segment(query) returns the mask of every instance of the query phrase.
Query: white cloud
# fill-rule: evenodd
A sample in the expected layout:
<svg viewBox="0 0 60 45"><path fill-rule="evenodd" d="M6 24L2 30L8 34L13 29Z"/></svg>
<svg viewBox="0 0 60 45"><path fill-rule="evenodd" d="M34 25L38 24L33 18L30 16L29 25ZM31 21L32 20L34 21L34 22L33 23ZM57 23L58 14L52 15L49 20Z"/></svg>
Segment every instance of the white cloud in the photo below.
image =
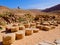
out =
<svg viewBox="0 0 60 45"><path fill-rule="evenodd" d="M33 9L45 9L53 6L57 4L53 4L53 5L49 3L50 4L44 3L46 4L34 4L27 6L28 8Z"/></svg>

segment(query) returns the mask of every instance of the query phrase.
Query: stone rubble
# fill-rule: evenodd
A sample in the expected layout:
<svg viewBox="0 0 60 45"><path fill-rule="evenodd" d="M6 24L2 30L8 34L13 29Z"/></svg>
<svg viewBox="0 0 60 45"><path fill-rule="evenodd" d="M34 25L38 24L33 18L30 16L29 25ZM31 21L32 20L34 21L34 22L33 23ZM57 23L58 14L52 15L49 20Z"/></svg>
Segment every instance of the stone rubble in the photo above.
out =
<svg viewBox="0 0 60 45"><path fill-rule="evenodd" d="M60 45L60 40L56 39L58 40L56 40L52 43L44 41L43 42L39 42L38 44L35 45Z"/></svg>

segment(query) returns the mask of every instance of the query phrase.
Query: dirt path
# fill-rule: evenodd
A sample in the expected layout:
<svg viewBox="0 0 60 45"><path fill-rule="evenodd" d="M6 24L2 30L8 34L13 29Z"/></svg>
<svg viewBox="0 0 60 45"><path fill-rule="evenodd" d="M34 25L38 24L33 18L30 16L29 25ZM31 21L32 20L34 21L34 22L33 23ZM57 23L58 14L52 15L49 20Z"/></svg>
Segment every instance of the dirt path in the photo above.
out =
<svg viewBox="0 0 60 45"><path fill-rule="evenodd" d="M23 39L15 41L13 44L14 45L36 45L38 42L43 41L47 41L52 42L56 39L60 39L60 24L59 26L52 30L48 31L41 31L40 29L39 33L32 34L31 36L25 36Z"/></svg>

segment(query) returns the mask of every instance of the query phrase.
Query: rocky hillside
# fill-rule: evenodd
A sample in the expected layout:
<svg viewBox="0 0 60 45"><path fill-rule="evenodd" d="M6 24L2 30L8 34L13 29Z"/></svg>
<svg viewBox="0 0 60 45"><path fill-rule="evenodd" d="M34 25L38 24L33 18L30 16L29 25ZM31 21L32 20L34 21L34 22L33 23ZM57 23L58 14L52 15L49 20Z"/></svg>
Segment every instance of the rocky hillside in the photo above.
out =
<svg viewBox="0 0 60 45"><path fill-rule="evenodd" d="M57 10L58 13L55 12L57 11L47 12L42 12L41 10L37 9L24 10L22 9L11 9L4 6L0 6L0 26L2 24L3 25L16 22L23 22L21 21L28 22L32 21L37 17L35 16L39 17L37 19L41 17L42 17L46 16L44 17L49 16L53 16L58 15L60 11L58 12L59 7ZM55 6L54 10L55 9L60 6L59 5ZM51 7L50 9L52 9Z"/></svg>
<svg viewBox="0 0 60 45"><path fill-rule="evenodd" d="M21 22L21 21L27 21L27 19L30 20L32 19L32 17L35 17L31 15L35 15L31 11L28 11L28 10L22 10L22 9L11 9L3 6L0 6L0 24L3 24L4 25L4 24L8 24L8 23ZM27 18L27 19L26 19ZM29 19L28 18L29 18ZM31 18L31 19L30 18Z"/></svg>

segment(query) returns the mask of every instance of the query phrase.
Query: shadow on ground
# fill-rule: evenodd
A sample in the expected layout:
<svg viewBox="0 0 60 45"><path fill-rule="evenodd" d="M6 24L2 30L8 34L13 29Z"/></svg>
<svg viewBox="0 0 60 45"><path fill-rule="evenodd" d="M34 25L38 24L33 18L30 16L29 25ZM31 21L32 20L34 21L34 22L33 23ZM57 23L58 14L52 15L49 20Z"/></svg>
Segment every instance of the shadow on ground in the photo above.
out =
<svg viewBox="0 0 60 45"><path fill-rule="evenodd" d="M0 44L1 45L3 45L1 41Z"/></svg>

